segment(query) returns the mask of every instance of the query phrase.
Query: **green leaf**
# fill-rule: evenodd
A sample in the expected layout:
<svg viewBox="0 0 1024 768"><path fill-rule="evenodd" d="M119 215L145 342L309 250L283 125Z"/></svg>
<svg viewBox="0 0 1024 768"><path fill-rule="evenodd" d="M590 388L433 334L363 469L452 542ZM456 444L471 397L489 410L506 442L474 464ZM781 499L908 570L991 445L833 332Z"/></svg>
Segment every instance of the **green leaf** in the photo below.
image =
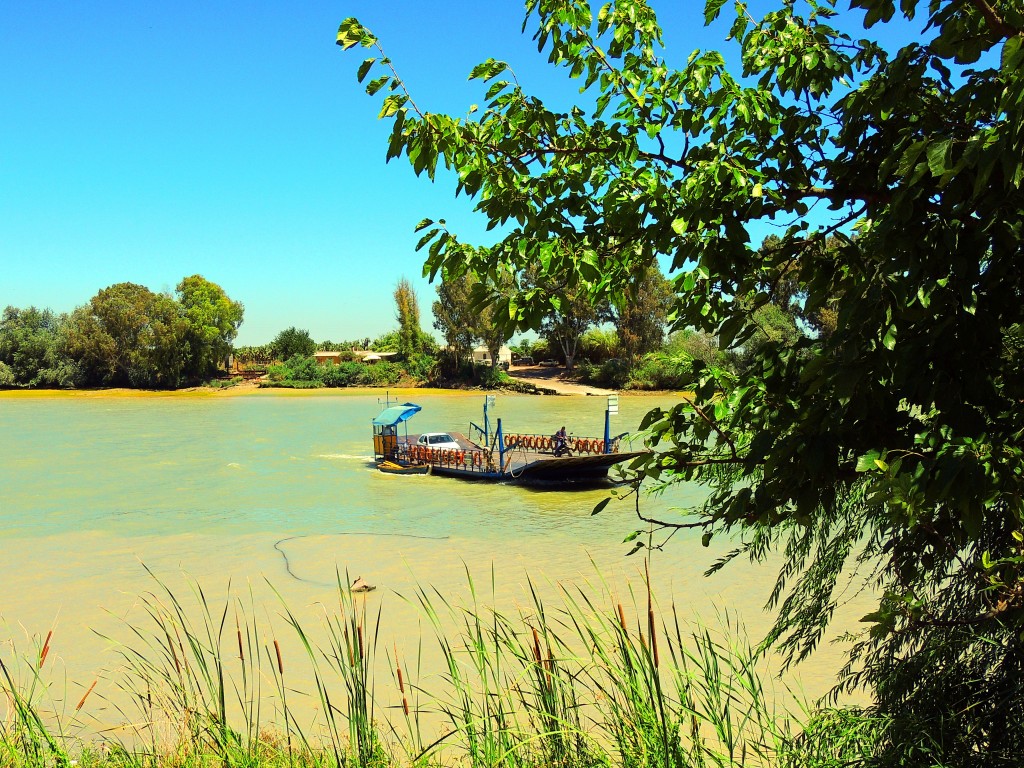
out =
<svg viewBox="0 0 1024 768"><path fill-rule="evenodd" d="M372 45L376 42L376 38L354 17L349 17L342 22L339 28L336 40L336 44L347 50L357 45L368 47Z"/></svg>
<svg viewBox="0 0 1024 768"><path fill-rule="evenodd" d="M871 471L877 468L877 464L876 463L880 456L879 452L873 450L857 458L855 470L856 472L861 473Z"/></svg>
<svg viewBox="0 0 1024 768"><path fill-rule="evenodd" d="M887 329L882 341L884 347L890 351L894 350L896 343L896 326L890 325Z"/></svg>
<svg viewBox="0 0 1024 768"><path fill-rule="evenodd" d="M928 147L927 152L927 156L929 168L934 176L941 176L949 169L952 140L946 138L945 140L931 143Z"/></svg>
<svg viewBox="0 0 1024 768"><path fill-rule="evenodd" d="M611 500L611 496L603 499L596 505L591 513L592 516L598 514L605 509Z"/></svg>
<svg viewBox="0 0 1024 768"><path fill-rule="evenodd" d="M710 25L720 14L722 8L725 4L726 0L706 0L704 15L706 25Z"/></svg>
<svg viewBox="0 0 1024 768"><path fill-rule="evenodd" d="M369 58L363 61L357 71L357 82L362 83L365 77L377 59L375 57Z"/></svg>

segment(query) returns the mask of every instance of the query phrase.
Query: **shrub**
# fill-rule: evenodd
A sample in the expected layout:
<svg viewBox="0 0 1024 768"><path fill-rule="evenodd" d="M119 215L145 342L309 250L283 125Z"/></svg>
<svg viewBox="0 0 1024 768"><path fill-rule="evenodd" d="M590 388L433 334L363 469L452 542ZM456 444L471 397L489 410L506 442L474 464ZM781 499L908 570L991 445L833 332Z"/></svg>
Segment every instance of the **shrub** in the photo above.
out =
<svg viewBox="0 0 1024 768"><path fill-rule="evenodd" d="M321 366L319 373L320 380L326 387L343 387L354 386L358 384L367 366L357 362L343 362L337 365Z"/></svg>
<svg viewBox="0 0 1024 768"><path fill-rule="evenodd" d="M659 353L652 353L644 358L640 365L629 372L625 384L625 388L641 390L658 390L679 389L685 387L691 380L691 362L689 358L681 356L675 357Z"/></svg>
<svg viewBox="0 0 1024 768"><path fill-rule="evenodd" d="M579 362L575 367L581 381L596 386L612 389L621 389L625 384L629 374L628 365L623 361L618 359L610 359L599 365L591 362Z"/></svg>
<svg viewBox="0 0 1024 768"><path fill-rule="evenodd" d="M412 356L406 361L406 371L408 375L420 381L430 381L436 378L438 363L436 358L428 354L419 353Z"/></svg>
<svg viewBox="0 0 1024 768"><path fill-rule="evenodd" d="M368 386L391 386L399 383L403 377L403 371L402 367L395 363L382 361L375 364L364 366L364 371L359 383Z"/></svg>

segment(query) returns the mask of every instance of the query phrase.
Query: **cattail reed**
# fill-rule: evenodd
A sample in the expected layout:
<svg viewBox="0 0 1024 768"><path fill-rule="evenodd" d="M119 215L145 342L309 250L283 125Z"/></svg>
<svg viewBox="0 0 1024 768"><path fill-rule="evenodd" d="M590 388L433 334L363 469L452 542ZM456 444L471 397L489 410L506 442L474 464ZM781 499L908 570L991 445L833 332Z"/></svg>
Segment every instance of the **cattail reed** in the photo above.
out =
<svg viewBox="0 0 1024 768"><path fill-rule="evenodd" d="M410 713L409 705L406 697L402 669L398 661L397 646L395 648L395 654L397 678L400 691L402 695L402 703L405 716L408 717Z"/></svg>
<svg viewBox="0 0 1024 768"><path fill-rule="evenodd" d="M236 630L238 648L239 658L243 663L245 661L243 645L242 635L238 618L237 611L235 616L236 626Z"/></svg>
<svg viewBox="0 0 1024 768"><path fill-rule="evenodd" d="M273 642L274 645L277 662L278 667L280 675L283 677L283 663L282 656L279 643L275 638Z"/></svg>
<svg viewBox="0 0 1024 768"><path fill-rule="evenodd" d="M649 562L645 560L646 581L647 593L648 625L648 632L650 637L651 649L655 668L659 668L659 659L656 628L653 607L649 567Z"/></svg>
<svg viewBox="0 0 1024 768"><path fill-rule="evenodd" d="M175 645L168 632L167 636L168 646L171 653L176 672L179 678L181 677L182 671L181 663L180 663Z"/></svg>
<svg viewBox="0 0 1024 768"><path fill-rule="evenodd" d="M621 601L617 605L617 609L619 620L620 625L624 633L627 633L627 627L623 607Z"/></svg>
<svg viewBox="0 0 1024 768"><path fill-rule="evenodd" d="M84 705L87 699L97 684L98 680L99 679L95 679L90 686L86 691L76 706L75 709L76 712L80 711Z"/></svg>
<svg viewBox="0 0 1024 768"><path fill-rule="evenodd" d="M42 648L39 659L37 668L41 669L45 662L49 652L50 642L53 632L51 629L47 635Z"/></svg>

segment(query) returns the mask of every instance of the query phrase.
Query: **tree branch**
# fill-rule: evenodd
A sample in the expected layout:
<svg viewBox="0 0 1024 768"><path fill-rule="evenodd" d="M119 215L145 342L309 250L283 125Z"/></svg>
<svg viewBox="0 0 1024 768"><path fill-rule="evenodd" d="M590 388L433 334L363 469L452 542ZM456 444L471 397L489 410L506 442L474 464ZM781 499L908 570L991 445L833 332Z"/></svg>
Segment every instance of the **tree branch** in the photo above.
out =
<svg viewBox="0 0 1024 768"><path fill-rule="evenodd" d="M989 3L984 0L970 0L971 4L981 13L985 20L987 25L991 31L1003 38L1008 38L1013 36L1024 35L1024 31L1016 28L1007 23Z"/></svg>

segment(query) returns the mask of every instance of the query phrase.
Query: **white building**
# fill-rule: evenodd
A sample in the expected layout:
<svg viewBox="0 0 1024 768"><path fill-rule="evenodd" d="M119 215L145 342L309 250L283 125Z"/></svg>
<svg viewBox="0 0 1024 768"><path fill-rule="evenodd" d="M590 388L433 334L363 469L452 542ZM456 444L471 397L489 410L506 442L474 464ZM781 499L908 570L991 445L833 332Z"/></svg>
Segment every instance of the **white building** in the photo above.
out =
<svg viewBox="0 0 1024 768"><path fill-rule="evenodd" d="M490 358L489 352L486 346L478 346L472 350L472 359L474 363L493 365L494 364ZM506 367L511 364L512 356L511 350L508 346L502 345L499 350L497 364Z"/></svg>

